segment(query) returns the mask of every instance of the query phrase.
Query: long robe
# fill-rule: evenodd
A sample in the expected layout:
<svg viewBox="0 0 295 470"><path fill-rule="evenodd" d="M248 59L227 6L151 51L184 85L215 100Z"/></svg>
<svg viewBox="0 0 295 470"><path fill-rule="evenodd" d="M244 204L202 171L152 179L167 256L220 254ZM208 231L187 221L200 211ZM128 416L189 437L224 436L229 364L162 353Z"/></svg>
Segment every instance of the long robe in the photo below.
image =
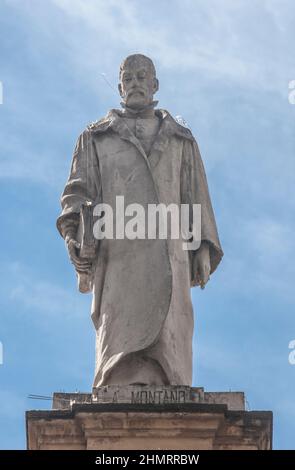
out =
<svg viewBox="0 0 295 470"><path fill-rule="evenodd" d="M182 239L138 239L132 240L124 239L104 239L99 242L93 280L92 318L96 331L96 366L94 386L106 385L111 372L129 356L143 353L159 363L170 385L192 385L192 354L193 314L190 291L192 284L195 252L184 251ZM69 178L61 198L62 212L57 221L57 227L64 238L69 230L77 229L80 208L83 203L90 201L95 205L102 202L112 206L115 214L116 196L124 196L126 205L136 203L147 209L148 204L201 204L201 239L209 243L210 251L211 273L215 270L221 259L222 255L204 169L196 141L190 131L176 122L166 110L156 110L156 115L161 119L160 129L148 156L145 152L140 142L126 124L121 111L112 109L105 118L89 126L80 136L75 149Z"/></svg>

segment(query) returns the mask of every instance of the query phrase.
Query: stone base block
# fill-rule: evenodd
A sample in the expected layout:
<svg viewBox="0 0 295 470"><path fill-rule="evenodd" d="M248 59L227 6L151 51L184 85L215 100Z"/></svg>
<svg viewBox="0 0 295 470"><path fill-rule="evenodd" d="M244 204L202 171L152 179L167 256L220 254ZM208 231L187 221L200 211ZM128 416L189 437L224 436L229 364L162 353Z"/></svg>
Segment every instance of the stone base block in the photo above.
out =
<svg viewBox="0 0 295 470"><path fill-rule="evenodd" d="M200 388L182 387L123 387L109 386L94 390L92 394L75 394L55 393L53 401L53 409L45 411L30 411L26 412L27 434L27 449L50 450L57 449L126 450L210 450L215 449L264 450L272 448L272 413L268 411L244 411L244 394L240 392L209 393Z"/></svg>

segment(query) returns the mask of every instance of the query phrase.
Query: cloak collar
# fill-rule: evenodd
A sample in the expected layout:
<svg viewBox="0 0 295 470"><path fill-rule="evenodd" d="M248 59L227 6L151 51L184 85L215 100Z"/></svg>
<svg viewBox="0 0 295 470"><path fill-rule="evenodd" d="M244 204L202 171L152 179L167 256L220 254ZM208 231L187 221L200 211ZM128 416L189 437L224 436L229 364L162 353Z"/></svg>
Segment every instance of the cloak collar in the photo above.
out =
<svg viewBox="0 0 295 470"><path fill-rule="evenodd" d="M173 135L193 141L194 137L189 129L184 127L175 121L168 111L161 109L156 109L155 113L161 120L159 131L150 151L149 155L146 154L140 142L126 124L124 119L124 113L120 110L116 109L112 109L104 118L89 125L87 129L93 134L103 134L112 131L118 134L123 139L130 142L135 146L145 159L149 167L154 168L159 161L161 154L164 152L168 145L171 137Z"/></svg>
<svg viewBox="0 0 295 470"><path fill-rule="evenodd" d="M103 133L113 129L115 132L122 131L121 127L124 125L124 119L123 121L124 114L121 110L117 109L112 109L105 117L100 120L94 122L89 125L88 128L92 133ZM169 112L163 109L156 109L155 113L161 120L161 124L159 132L167 133L170 135L174 134L181 137L191 140L195 140L194 139L190 130L176 122Z"/></svg>

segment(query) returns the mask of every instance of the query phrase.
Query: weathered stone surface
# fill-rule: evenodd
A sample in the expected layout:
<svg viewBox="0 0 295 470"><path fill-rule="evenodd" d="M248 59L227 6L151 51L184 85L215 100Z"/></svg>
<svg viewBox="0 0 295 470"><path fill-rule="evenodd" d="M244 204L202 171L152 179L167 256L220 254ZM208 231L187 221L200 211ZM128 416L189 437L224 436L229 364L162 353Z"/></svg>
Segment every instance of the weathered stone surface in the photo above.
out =
<svg viewBox="0 0 295 470"><path fill-rule="evenodd" d="M94 450L151 449L165 450L170 449L188 449L199 450L206 449L211 450L234 449L257 450L270 449L272 445L272 412L262 412L232 411L225 405L214 405L199 403L147 404L95 403L97 404L73 404L70 409L45 411L29 411L26 416L27 422L27 431L28 449L90 449Z"/></svg>
<svg viewBox="0 0 295 470"><path fill-rule="evenodd" d="M79 278L80 291L93 291L92 317L96 332L96 365L94 386L119 384L126 386L133 384L164 385L192 385L192 355L193 311L191 299L191 287L197 285L203 288L218 265L223 255L219 240L204 168L198 146L190 130L177 122L165 109L154 109L157 103L153 98L158 89L158 81L152 60L142 55L136 54L127 58L121 66L119 87L123 109L112 110L102 119L87 127L77 140L70 172L61 200L62 212L57 222L58 229L65 239L69 254ZM199 221L188 220L188 230L200 228L195 247L188 252L184 247L183 236L173 237L169 230L164 237L149 237L147 224L141 224L143 235L132 239L124 236L94 240L90 213L98 203L111 207L115 220L125 218L125 207L136 204L141 207L147 216L149 206L160 204L166 208L173 203L179 209L184 203L192 215L196 205L201 205L202 216ZM124 208L117 206L116 197L124 198Z"/></svg>
<svg viewBox="0 0 295 470"><path fill-rule="evenodd" d="M192 380L192 339L194 323L190 288L197 285L203 288L218 265L223 255L218 235L204 168L197 143L189 129L178 122L165 110L153 109L158 103L152 100L159 87L154 66L150 59L138 53L127 58L121 66L119 90L122 100L122 110L111 110L106 117L87 127L77 140L69 177L62 196L62 212L57 222L57 226L66 243L70 258L77 272L80 292L93 292L92 317L96 332L96 366L93 392L71 394L55 393L52 411L27 411L27 436L29 449L265 449L271 447L272 414L268 412L246 412L243 392L207 393L201 388L190 387ZM115 221L125 216L125 207L139 205L147 216L149 206L186 205L192 215L196 205L201 205L202 214L198 224L197 246L189 251L185 250L182 236L148 237L149 228L144 225L143 236L130 238L123 236L94 240L93 209L98 203L111 207ZM123 207L117 208L117 197L124 197ZM195 224L190 218L188 231Z"/></svg>
<svg viewBox="0 0 295 470"><path fill-rule="evenodd" d="M127 386L125 387L112 385L94 388L92 394L82 393L54 393L53 400L53 409L68 409L72 404L95 403L114 403L137 404L149 404L192 403L225 404L231 410L245 410L245 400L243 392L204 392L204 389L200 387L176 386Z"/></svg>
<svg viewBox="0 0 295 470"><path fill-rule="evenodd" d="M180 386L153 387L139 386L122 387L116 386L107 386L93 389L93 393L54 393L52 411L27 411L27 437L29 449L177 449L269 449L272 445L272 412L245 412L245 401L243 392L204 392L203 388Z"/></svg>

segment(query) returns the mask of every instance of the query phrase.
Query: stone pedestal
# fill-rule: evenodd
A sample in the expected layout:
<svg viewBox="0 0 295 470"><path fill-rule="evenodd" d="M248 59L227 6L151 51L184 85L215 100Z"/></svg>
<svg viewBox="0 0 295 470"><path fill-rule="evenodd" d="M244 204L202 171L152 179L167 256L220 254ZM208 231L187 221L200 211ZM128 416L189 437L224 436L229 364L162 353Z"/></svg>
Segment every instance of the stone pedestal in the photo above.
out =
<svg viewBox="0 0 295 470"><path fill-rule="evenodd" d="M26 416L28 449L71 449L114 450L133 449L178 450L227 449L265 450L272 448L272 413L268 411L245 411L244 394L240 392L207 393L201 388L175 386L163 387L144 387L134 386L126 387L108 386L93 390L93 394L79 393L73 394L55 393L53 399L53 409L46 411L27 411Z"/></svg>

